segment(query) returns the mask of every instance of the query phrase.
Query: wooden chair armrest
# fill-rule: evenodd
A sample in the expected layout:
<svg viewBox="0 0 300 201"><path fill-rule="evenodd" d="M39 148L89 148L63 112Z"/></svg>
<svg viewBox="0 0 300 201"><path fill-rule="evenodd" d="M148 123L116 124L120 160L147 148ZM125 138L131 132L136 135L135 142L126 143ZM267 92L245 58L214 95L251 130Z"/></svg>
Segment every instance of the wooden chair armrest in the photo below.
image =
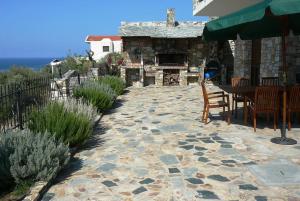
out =
<svg viewBox="0 0 300 201"><path fill-rule="evenodd" d="M227 97L229 100L229 95L227 94L221 94L223 95L209 96L208 99L220 98L224 98L223 99Z"/></svg>
<svg viewBox="0 0 300 201"><path fill-rule="evenodd" d="M220 94L224 94L224 91L217 91L219 92L215 92L207 93L207 95L213 95Z"/></svg>
<svg viewBox="0 0 300 201"><path fill-rule="evenodd" d="M211 96L207 98L209 99L222 98L224 98L224 95L215 95L217 96Z"/></svg>

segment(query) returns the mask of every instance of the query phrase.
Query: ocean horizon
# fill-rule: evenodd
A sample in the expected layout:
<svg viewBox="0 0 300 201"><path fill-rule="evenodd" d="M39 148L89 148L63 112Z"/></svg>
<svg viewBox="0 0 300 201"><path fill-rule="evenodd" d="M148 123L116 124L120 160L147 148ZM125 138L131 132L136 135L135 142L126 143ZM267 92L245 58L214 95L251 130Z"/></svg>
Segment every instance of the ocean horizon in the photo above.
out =
<svg viewBox="0 0 300 201"><path fill-rule="evenodd" d="M10 69L11 67L16 66L20 66L33 69L34 70L38 70L50 63L52 60L57 59L63 59L61 58L50 57L48 58L0 58L0 71L6 71Z"/></svg>

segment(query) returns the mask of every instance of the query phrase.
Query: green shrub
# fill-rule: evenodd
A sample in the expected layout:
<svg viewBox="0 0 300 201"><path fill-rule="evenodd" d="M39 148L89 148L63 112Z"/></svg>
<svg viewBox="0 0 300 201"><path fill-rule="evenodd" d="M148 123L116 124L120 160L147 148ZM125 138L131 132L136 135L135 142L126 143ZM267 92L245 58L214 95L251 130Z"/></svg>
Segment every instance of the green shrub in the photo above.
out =
<svg viewBox="0 0 300 201"><path fill-rule="evenodd" d="M68 100L66 105L64 102L53 102L48 104L45 108L40 111L34 111L30 116L28 125L29 129L35 132L43 132L48 131L58 139L62 139L65 144L69 144L71 147L79 145L85 142L86 139L92 134L94 117L88 116L84 113L74 109L77 106L67 107L65 106L70 103ZM78 103L77 107L78 106L84 106ZM79 110L85 111L84 108Z"/></svg>
<svg viewBox="0 0 300 201"><path fill-rule="evenodd" d="M9 147L5 141L4 143L2 139L0 139L0 182L0 192L3 192L9 189L13 186L14 182L14 180L10 172L10 168L9 157L12 151Z"/></svg>
<svg viewBox="0 0 300 201"><path fill-rule="evenodd" d="M78 98L82 98L94 106L100 111L104 111L111 108L116 98L116 94L110 86L106 84L97 82L95 81L89 81L85 82L81 85L75 88L73 92L74 97Z"/></svg>
<svg viewBox="0 0 300 201"><path fill-rule="evenodd" d="M104 83L110 86L111 86L111 88L115 91L117 95L121 95L123 92L125 88L125 84L123 80L119 77L113 76L103 76L105 77L101 77L99 80L100 83Z"/></svg>
<svg viewBox="0 0 300 201"><path fill-rule="evenodd" d="M1 149L1 153L5 155L3 162L9 166L10 171L8 176L10 184L13 181L18 185L21 185L27 182L46 181L54 177L63 166L66 165L69 160L69 148L60 141L56 139L47 132L42 134L41 133L35 134L28 130L24 130L22 131L11 131L7 133L1 134L0 145ZM1 170L1 176L3 173L1 168ZM6 166L4 171L7 171ZM3 166L2 162L1 164L2 168ZM13 178L13 180L11 179L11 175Z"/></svg>

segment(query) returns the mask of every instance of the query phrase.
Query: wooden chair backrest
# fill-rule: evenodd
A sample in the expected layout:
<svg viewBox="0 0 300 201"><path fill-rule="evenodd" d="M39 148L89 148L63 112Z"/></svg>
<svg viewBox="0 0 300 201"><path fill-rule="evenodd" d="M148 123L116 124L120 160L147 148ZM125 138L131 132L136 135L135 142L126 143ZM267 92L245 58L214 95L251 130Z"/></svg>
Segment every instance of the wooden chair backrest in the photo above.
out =
<svg viewBox="0 0 300 201"><path fill-rule="evenodd" d="M255 94L255 101L256 111L264 112L265 111L274 111L278 103L278 94L279 88L275 86L258 86L260 87L256 87Z"/></svg>
<svg viewBox="0 0 300 201"><path fill-rule="evenodd" d="M242 77L236 77L231 79L231 84L233 91L233 93L237 93L239 88L241 88L245 87L250 86L250 80L246 78Z"/></svg>
<svg viewBox="0 0 300 201"><path fill-rule="evenodd" d="M204 101L205 104L209 104L208 96L206 88L205 83L203 80L201 83L202 90Z"/></svg>
<svg viewBox="0 0 300 201"><path fill-rule="evenodd" d="M277 77L263 77L262 80L262 84L260 85L265 86L279 86L279 78Z"/></svg>
<svg viewBox="0 0 300 201"><path fill-rule="evenodd" d="M289 108L292 110L296 111L300 111L300 85L296 85L298 86L292 86L289 91Z"/></svg>

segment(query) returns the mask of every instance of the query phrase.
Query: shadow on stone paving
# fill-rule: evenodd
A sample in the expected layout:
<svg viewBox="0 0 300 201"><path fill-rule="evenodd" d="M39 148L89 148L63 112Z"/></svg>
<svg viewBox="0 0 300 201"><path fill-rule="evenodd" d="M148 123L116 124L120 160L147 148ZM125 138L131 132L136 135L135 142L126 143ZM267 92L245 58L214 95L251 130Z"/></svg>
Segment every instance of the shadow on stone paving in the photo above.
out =
<svg viewBox="0 0 300 201"><path fill-rule="evenodd" d="M53 184L54 185L64 181L71 176L72 176L72 174L80 170L83 166L83 161L80 159L76 157L71 157L69 164L61 171L54 181Z"/></svg>
<svg viewBox="0 0 300 201"><path fill-rule="evenodd" d="M247 125L244 124L243 109L241 108L239 108L237 117L235 117L235 112L232 116L231 114L231 124L236 125L246 126L252 128L253 128L253 121L249 114L248 113L248 118ZM257 116L257 128L260 129L268 128L273 129L273 118L271 114L268 122L267 117L265 114L262 114ZM217 111L212 110L210 114L209 115L210 121L209 119L208 124L220 124L216 122L218 121L223 121L227 120L222 117L224 117L223 112L218 113ZM292 124L292 128L300 128L300 124L299 123L300 121L300 117L297 123L296 119L297 121L296 115L291 119L295 119L294 120ZM280 116L279 117L279 121L277 127L278 130L280 128L282 124L282 120Z"/></svg>
<svg viewBox="0 0 300 201"><path fill-rule="evenodd" d="M111 109L104 112L105 115L116 113L118 108L122 107L126 101L122 99L117 99L113 105Z"/></svg>
<svg viewBox="0 0 300 201"><path fill-rule="evenodd" d="M105 134L108 129L107 127L101 124L101 121L95 129L94 128L94 133L86 142L86 143L79 147L78 152L84 151L87 150L91 150L100 146L104 144L105 142L104 138L101 137L101 135Z"/></svg>

